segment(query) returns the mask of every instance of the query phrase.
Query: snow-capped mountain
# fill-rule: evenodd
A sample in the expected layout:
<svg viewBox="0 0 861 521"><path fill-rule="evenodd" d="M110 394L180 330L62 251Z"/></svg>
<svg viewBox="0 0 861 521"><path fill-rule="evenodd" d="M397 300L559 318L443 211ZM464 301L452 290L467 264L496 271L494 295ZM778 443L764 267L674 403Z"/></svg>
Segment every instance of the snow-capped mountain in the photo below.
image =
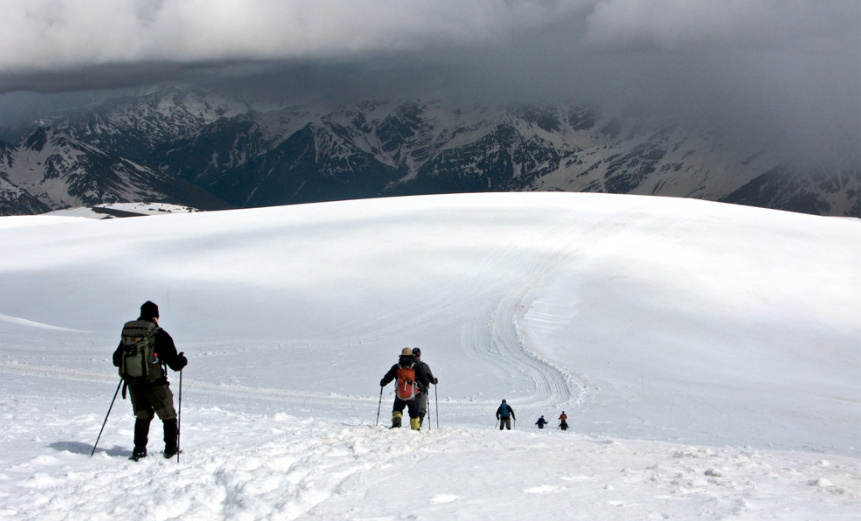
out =
<svg viewBox="0 0 861 521"><path fill-rule="evenodd" d="M143 95L112 99L100 105L81 110L65 112L50 120L50 125L62 129L71 136L119 156L138 160L146 157L155 146L196 132L202 127L222 117L231 117L251 110L247 104L191 89L171 88Z"/></svg>
<svg viewBox="0 0 861 521"><path fill-rule="evenodd" d="M187 204L213 208L227 207L202 190L173 176L163 174L129 160L111 154L50 127L38 129L17 147L0 143L0 215L41 213L61 208L96 205L103 203L138 201L183 201Z"/></svg>
<svg viewBox="0 0 861 521"><path fill-rule="evenodd" d="M682 121L650 121L593 106L508 104L459 106L433 101L365 102L335 107L309 105L266 108L198 92L173 89L144 96L114 101L74 114L64 114L51 123L77 140L156 171L164 179L182 179L239 208L385 196L488 191L555 191L624 193L698 198L826 215L861 216L861 165L857 157L844 160L845 167L797 166L751 144L739 148L730 130ZM192 205L167 193L165 200ZM23 193L16 208L27 211ZM43 192L28 194L45 201ZM32 176L46 175L34 168Z"/></svg>

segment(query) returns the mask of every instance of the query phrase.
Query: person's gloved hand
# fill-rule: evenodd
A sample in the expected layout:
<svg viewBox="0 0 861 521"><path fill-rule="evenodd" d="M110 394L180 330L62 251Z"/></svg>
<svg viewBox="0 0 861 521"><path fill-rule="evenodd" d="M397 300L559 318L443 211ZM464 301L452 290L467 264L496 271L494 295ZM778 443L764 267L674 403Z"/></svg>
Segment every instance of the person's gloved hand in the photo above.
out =
<svg viewBox="0 0 861 521"><path fill-rule="evenodd" d="M186 356L185 358L184 352L180 352L178 355L178 360L177 364L178 368L177 370L182 370L188 364L188 360Z"/></svg>
<svg viewBox="0 0 861 521"><path fill-rule="evenodd" d="M438 383L438 378L434 378L432 383L435 385L439 384Z"/></svg>

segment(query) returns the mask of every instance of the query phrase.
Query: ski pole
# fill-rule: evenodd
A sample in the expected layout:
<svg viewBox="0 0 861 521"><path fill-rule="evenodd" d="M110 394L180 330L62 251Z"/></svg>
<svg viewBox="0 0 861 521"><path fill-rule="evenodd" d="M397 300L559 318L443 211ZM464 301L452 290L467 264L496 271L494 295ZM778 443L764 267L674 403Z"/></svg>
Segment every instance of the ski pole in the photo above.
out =
<svg viewBox="0 0 861 521"><path fill-rule="evenodd" d="M381 403L383 391L383 386L381 386L380 395L378 406L377 419L375 425L375 426L379 424L379 420L381 407Z"/></svg>
<svg viewBox="0 0 861 521"><path fill-rule="evenodd" d="M436 417L437 427L439 430L439 424L438 403L438 398L437 387L435 383L434 387L435 391L435 397Z"/></svg>
<svg viewBox="0 0 861 521"><path fill-rule="evenodd" d="M101 436L107 421L109 415L111 411L118 393L119 393L120 387L123 381L121 378L114 395L102 426L101 428L95 444L91 453L91 457L93 456Z"/></svg>
<svg viewBox="0 0 861 521"><path fill-rule="evenodd" d="M179 403L177 423L177 463L179 463L180 455L180 444L181 422L182 394L182 380L183 372L184 371L180 370L179 395Z"/></svg>

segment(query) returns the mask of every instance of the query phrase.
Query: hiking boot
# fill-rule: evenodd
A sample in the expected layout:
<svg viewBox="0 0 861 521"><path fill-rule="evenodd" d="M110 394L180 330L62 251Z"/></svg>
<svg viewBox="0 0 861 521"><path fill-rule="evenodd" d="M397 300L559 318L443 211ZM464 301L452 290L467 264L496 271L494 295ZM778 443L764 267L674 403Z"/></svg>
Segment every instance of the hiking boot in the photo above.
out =
<svg viewBox="0 0 861 521"><path fill-rule="evenodd" d="M420 421L418 417L416 417L410 419L410 425L412 430L420 430Z"/></svg>
<svg viewBox="0 0 861 521"><path fill-rule="evenodd" d="M147 452L145 448L138 448L136 447L133 451L132 457L131 458L132 460L137 461L147 456Z"/></svg>

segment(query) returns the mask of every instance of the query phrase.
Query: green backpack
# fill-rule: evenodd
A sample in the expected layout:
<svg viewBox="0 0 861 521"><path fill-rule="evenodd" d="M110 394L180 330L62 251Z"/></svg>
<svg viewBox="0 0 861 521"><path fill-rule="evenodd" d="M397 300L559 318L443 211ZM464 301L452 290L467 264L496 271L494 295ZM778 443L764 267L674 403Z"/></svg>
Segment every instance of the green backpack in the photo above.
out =
<svg viewBox="0 0 861 521"><path fill-rule="evenodd" d="M150 383L164 376L165 372L162 362L158 359L158 355L155 351L155 336L159 329L156 323L144 320L129 321L124 325L121 338L122 350L122 356L119 368L119 374L127 384L145 384Z"/></svg>

